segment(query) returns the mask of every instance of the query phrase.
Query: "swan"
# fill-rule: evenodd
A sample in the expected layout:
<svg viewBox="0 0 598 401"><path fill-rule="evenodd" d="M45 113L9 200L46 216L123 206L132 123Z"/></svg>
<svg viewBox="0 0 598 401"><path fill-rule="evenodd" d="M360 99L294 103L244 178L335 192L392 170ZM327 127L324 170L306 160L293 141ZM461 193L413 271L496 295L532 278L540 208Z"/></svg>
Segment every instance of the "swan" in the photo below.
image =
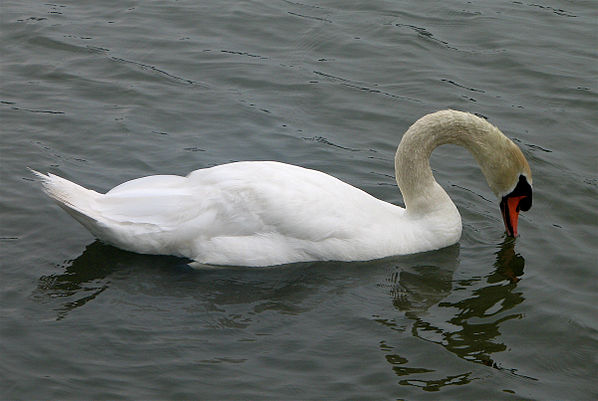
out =
<svg viewBox="0 0 598 401"><path fill-rule="evenodd" d="M53 174L43 174L33 170L41 179L43 189L54 201L98 238L117 247L138 253L173 255L188 258L201 265L266 266L309 261L361 261L434 250L455 244L460 239L462 227L460 214L448 195L434 178L429 162L432 151L439 145L450 143L463 146L471 152L480 166L490 188L498 198L507 236L517 236L518 211L528 211L532 202L532 177L530 167L519 147L485 119L460 111L444 110L423 116L405 132L394 157L396 180L404 198L405 208L388 203L323 172L273 161L242 161L196 170L186 176L156 175L135 179L119 185L102 195Z"/></svg>

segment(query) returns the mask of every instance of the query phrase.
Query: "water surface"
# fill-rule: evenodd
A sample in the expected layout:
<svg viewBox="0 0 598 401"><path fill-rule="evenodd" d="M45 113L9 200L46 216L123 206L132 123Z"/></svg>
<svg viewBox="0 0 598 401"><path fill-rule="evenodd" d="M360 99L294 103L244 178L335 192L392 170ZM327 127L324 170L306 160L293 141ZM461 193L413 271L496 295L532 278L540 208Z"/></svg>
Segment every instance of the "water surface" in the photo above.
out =
<svg viewBox="0 0 598 401"><path fill-rule="evenodd" d="M2 2L1 11L0 157L0 252L0 392L6 399L422 399L589 400L598 398L596 387L598 337L596 281L598 226L597 113L596 7L592 1L449 1L442 2L376 1L65 2L61 3ZM463 237L457 245L434 252L361 263L313 263L258 269L191 269L179 258L136 255L102 244L44 196L26 167L53 172L97 190L106 190L126 180L149 174L178 174L235 160L277 160L323 170L391 203L403 203L393 178L393 155L403 132L421 115L448 107L477 113L497 125L522 148L534 173L534 207L521 217L519 239L505 239L498 207L474 160L464 149L448 146L437 149L431 162L437 179L447 190L463 215Z"/></svg>

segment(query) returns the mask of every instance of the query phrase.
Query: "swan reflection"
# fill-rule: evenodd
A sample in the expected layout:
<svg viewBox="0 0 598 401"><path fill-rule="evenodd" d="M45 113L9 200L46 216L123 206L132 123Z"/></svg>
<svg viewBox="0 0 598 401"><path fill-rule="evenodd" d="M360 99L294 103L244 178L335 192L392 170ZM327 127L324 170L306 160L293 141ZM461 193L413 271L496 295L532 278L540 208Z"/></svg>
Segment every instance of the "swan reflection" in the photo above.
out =
<svg viewBox="0 0 598 401"><path fill-rule="evenodd" d="M57 319L63 319L76 309L88 304L102 294L112 296L125 296L127 305L152 310L152 319L166 319L177 311L182 319L192 319L198 327L244 329L255 323L256 316L267 311L297 316L331 302L353 302L354 288L372 295L378 289L390 296L390 304L371 304L372 310L388 310L372 317L375 323L383 325L393 334L380 340L376 352L381 351L402 385L416 386L432 392L444 386L465 384L475 379L470 368L456 374L454 368L447 371L443 368L445 361L433 355L418 359L405 344L416 340L415 348L427 349L427 344L441 347L463 360L504 370L495 360L495 355L508 349L500 333L503 322L521 318L515 307L526 299L517 288L519 277L523 274L525 259L514 251L514 241L507 239L495 253L494 269L485 275L455 279L455 272L459 264L459 245L429 253L362 263L316 263L282 266L265 269L234 269L195 270L187 266L184 259L133 254L98 242L91 243L78 258L65 262L61 272L40 277L34 296L37 300L53 306ZM119 298L111 303L123 302Z"/></svg>
<svg viewBox="0 0 598 401"><path fill-rule="evenodd" d="M307 263L269 268L211 268L207 266L199 270L190 267L187 259L166 256L144 255L129 252L95 241L86 247L83 253L75 259L66 261L60 266L64 271L40 277L33 297L39 302L54 303L58 320L65 318L70 312L87 304L109 288L117 289L130 295L132 300L139 296L164 297L153 306L168 309L168 299L187 298L193 307L205 312L213 320L206 322L209 327L247 327L246 317L226 313L226 305L241 304L249 305L250 313L260 313L267 310L275 310L285 314L298 314L305 310L304 303L330 277L319 263ZM323 271L326 277L319 276L316 271Z"/></svg>
<svg viewBox="0 0 598 401"><path fill-rule="evenodd" d="M65 270L60 273L47 275L39 277L38 286L34 293L34 298L41 302L60 302L55 309L58 321L63 318L71 311L86 304L94 299L108 288L110 284L110 275L135 261L143 260L148 261L152 256L139 255L118 249L114 247L96 241L87 246L80 256L72 260L67 260L61 266ZM179 258L165 257L158 256L152 260L152 264L176 261Z"/></svg>
<svg viewBox="0 0 598 401"><path fill-rule="evenodd" d="M398 270L386 279L393 304L405 317L412 321L410 327L405 327L405 331L409 330L414 337L440 345L461 359L505 370L493 359L492 355L507 350L508 346L501 339L500 327L504 322L514 319L519 319L523 316L512 309L524 301L523 294L517 290L517 283L524 270L525 259L514 251L514 239L507 237L495 254L494 271L484 276L460 280L452 280L458 258L451 259L449 254L444 260L436 258L434 265L411 264L406 260L406 266L399 266ZM435 371L419 366L412 366L404 355L396 354L397 348L385 342L381 348L395 373L403 378L401 384L421 387L429 391L434 391L444 386L469 383L471 373L432 380L409 379L404 376ZM515 369L507 369L514 373Z"/></svg>

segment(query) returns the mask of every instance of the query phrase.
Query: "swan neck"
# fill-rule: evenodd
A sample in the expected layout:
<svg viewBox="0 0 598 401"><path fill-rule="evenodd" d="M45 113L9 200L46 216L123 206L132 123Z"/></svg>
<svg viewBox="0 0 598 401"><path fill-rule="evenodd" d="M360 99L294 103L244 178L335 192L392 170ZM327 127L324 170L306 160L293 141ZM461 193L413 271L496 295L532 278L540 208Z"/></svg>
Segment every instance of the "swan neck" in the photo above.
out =
<svg viewBox="0 0 598 401"><path fill-rule="evenodd" d="M510 142L498 129L483 119L471 114L452 110L445 110L424 116L417 121L406 131L398 148L395 158L395 170L397 182L403 196L407 210L411 212L428 212L434 208L441 207L445 203L453 204L444 190L439 186L434 178L429 161L433 150L437 147L444 144L455 144L465 147L470 151L481 166L483 172L490 183L488 174L493 163L493 156L500 147L501 137Z"/></svg>

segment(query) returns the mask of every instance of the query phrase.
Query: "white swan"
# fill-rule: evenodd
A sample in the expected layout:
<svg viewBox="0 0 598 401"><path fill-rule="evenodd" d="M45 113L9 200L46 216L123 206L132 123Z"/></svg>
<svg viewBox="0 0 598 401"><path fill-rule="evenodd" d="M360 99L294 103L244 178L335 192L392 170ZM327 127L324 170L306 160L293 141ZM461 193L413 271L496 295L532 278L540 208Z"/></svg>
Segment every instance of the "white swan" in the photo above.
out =
<svg viewBox="0 0 598 401"><path fill-rule="evenodd" d="M429 163L431 152L439 145L451 143L466 147L479 163L490 187L498 197L507 233L516 237L519 210L529 210L532 198L530 168L520 149L494 126L479 117L459 111L445 110L424 116L411 126L404 135L395 157L396 179L404 198L406 209L375 198L365 192L322 172L272 161L239 162L193 171L188 176L158 175L128 181L103 194L85 188L52 174L45 175L34 171L42 179L45 192L95 236L112 245L137 253L175 255L189 258L201 264L259 266L321 260L356 261L434 250L454 244L459 240L462 228L459 212L447 194L434 179Z"/></svg>

